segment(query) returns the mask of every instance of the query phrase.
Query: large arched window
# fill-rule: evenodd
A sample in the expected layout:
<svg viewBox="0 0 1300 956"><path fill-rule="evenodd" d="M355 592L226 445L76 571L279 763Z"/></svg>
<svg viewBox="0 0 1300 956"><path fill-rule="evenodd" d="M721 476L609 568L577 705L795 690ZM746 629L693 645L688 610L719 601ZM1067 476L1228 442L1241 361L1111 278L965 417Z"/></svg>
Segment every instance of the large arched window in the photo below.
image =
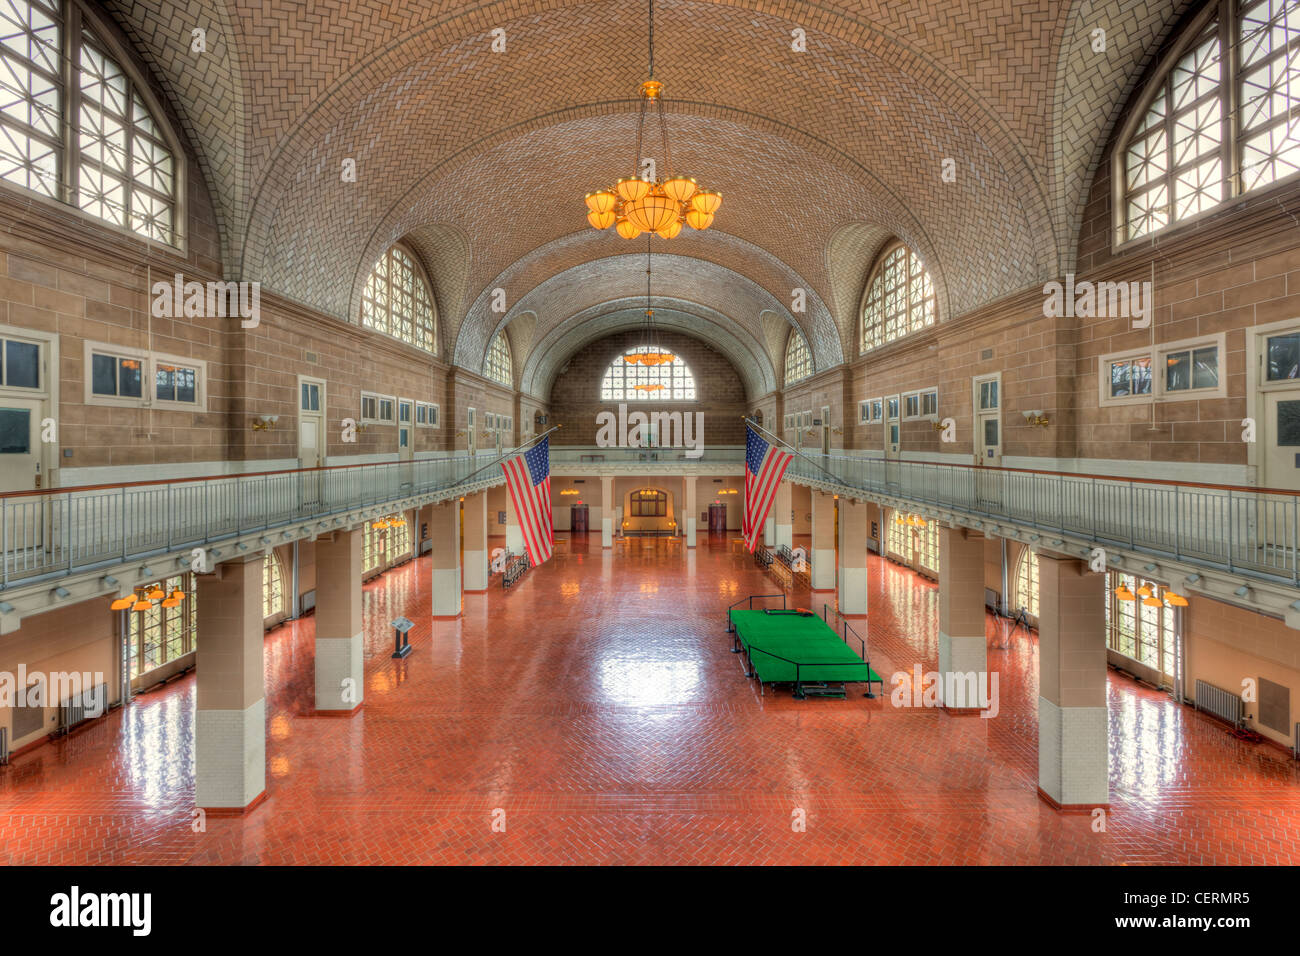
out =
<svg viewBox="0 0 1300 956"><path fill-rule="evenodd" d="M648 366L641 363L630 363L625 360L625 355L662 352L656 346L640 346L618 355L607 370L602 380L600 394L601 400L611 401L696 400L696 386L692 373L680 356L674 356L672 361Z"/></svg>
<svg viewBox="0 0 1300 956"><path fill-rule="evenodd" d="M268 549L265 553L263 569L263 618L267 619L280 614L284 611L284 597L283 576L279 559L273 549Z"/></svg>
<svg viewBox="0 0 1300 956"><path fill-rule="evenodd" d="M92 216L159 242L178 245L177 197L179 193L176 149L142 86L93 30L79 6L69 0L0 0L0 179L45 196L74 204ZM71 83L66 83L63 62L70 64Z"/></svg>
<svg viewBox="0 0 1300 956"><path fill-rule="evenodd" d="M503 332L499 332L493 339L488 351L485 371L488 377L507 386L512 385L512 363L508 340Z"/></svg>
<svg viewBox="0 0 1300 956"><path fill-rule="evenodd" d="M937 317L937 300L932 280L919 257L906 246L900 243L887 248L878 261L868 282L861 323L860 352L863 353L934 324Z"/></svg>
<svg viewBox="0 0 1300 956"><path fill-rule="evenodd" d="M802 335L796 330L792 330L789 335L786 348L784 382L787 387L792 383L807 377L812 373L812 364L809 349Z"/></svg>
<svg viewBox="0 0 1300 956"><path fill-rule="evenodd" d="M430 353L437 354L436 312L429 286L413 255L399 245L394 245L382 256L367 280L362 295L361 324L391 336Z"/></svg>
<svg viewBox="0 0 1300 956"><path fill-rule="evenodd" d="M1122 205L1116 214L1120 241L1136 239L1206 211L1231 198L1300 172L1300 4L1293 0L1221 0L1194 20L1172 52L1170 65L1145 92L1115 158L1115 177L1122 187Z"/></svg>
<svg viewBox="0 0 1300 956"><path fill-rule="evenodd" d="M1026 546L1022 551L1016 566L1013 609L1023 609L1036 620L1039 612L1039 590L1038 557Z"/></svg>

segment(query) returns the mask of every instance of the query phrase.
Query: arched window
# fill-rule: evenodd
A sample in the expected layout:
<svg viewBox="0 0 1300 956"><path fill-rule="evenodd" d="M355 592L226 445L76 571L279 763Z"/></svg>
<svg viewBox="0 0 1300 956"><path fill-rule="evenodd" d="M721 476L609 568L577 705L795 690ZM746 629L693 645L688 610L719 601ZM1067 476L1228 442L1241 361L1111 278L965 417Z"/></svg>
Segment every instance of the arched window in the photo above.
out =
<svg viewBox="0 0 1300 956"><path fill-rule="evenodd" d="M437 354L436 312L429 286L422 271L411 254L400 245L394 245L382 256L367 280L362 295L361 324L391 336L433 354Z"/></svg>
<svg viewBox="0 0 1300 956"><path fill-rule="evenodd" d="M868 282L868 290L862 314L860 349L863 353L934 324L937 318L937 299L931 277L918 256L906 246L900 243L887 248L878 261Z"/></svg>
<svg viewBox="0 0 1300 956"><path fill-rule="evenodd" d="M499 332L493 339L488 352L485 372L488 377L506 386L512 385L512 363L508 340L503 332Z"/></svg>
<svg viewBox="0 0 1300 956"><path fill-rule="evenodd" d="M273 549L268 549L265 554L263 569L263 618L267 619L280 614L284 611L284 598L283 577L280 562Z"/></svg>
<svg viewBox="0 0 1300 956"><path fill-rule="evenodd" d="M130 677L134 679L197 649L197 593L194 572L186 572L176 576L138 587L137 591L144 593L160 588L170 596L179 590L184 595L179 602L169 607L170 601L150 601L148 610L129 612L127 618Z"/></svg>
<svg viewBox="0 0 1300 956"><path fill-rule="evenodd" d="M1172 53L1171 65L1146 89L1115 158L1115 177L1123 186L1123 202L1116 214L1120 240L1136 239L1206 211L1235 196L1270 184L1300 170L1300 73L1295 62L1300 53L1300 5L1293 0L1221 0L1192 22Z"/></svg>
<svg viewBox="0 0 1300 956"><path fill-rule="evenodd" d="M784 383L787 386L810 375L812 371L812 364L809 349L802 335L796 330L792 330L789 335L786 349Z"/></svg>
<svg viewBox="0 0 1300 956"><path fill-rule="evenodd" d="M1038 558L1029 547L1025 547L1022 551L1016 567L1014 593L1014 609L1024 609L1037 620L1039 610L1039 589Z"/></svg>
<svg viewBox="0 0 1300 956"><path fill-rule="evenodd" d="M69 0L3 0L0 4L0 160L0 179L51 198L71 202L91 215L155 241L177 245L178 172L174 146L149 103L149 95L93 31L79 6ZM66 84L62 63L70 62L74 83Z"/></svg>
<svg viewBox="0 0 1300 956"><path fill-rule="evenodd" d="M692 373L680 356L674 356L672 361L649 366L639 363L628 363L624 355L661 352L656 346L641 346L619 354L608 368L602 380L600 396L602 400L625 401L692 400L696 399L696 388Z"/></svg>

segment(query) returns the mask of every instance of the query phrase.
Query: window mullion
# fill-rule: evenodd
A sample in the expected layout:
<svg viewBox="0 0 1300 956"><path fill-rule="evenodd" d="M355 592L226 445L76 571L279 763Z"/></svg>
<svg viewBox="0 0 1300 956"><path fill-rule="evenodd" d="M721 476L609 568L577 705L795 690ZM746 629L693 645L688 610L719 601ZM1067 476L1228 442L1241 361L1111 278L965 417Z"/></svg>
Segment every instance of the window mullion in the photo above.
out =
<svg viewBox="0 0 1300 956"><path fill-rule="evenodd" d="M1226 201L1242 193L1241 156L1238 146L1239 111L1241 102L1239 82L1240 51L1233 37L1240 38L1240 27L1238 10L1239 0L1221 0L1219 14L1220 74L1220 94L1222 98L1220 128L1220 151L1222 175L1219 200Z"/></svg>
<svg viewBox="0 0 1300 956"><path fill-rule="evenodd" d="M81 11L69 0L65 3L64 31L61 47L62 58L61 71L66 98L62 125L64 146L61 165L63 178L63 201L78 207L80 143L79 133L81 107L80 74L82 39Z"/></svg>

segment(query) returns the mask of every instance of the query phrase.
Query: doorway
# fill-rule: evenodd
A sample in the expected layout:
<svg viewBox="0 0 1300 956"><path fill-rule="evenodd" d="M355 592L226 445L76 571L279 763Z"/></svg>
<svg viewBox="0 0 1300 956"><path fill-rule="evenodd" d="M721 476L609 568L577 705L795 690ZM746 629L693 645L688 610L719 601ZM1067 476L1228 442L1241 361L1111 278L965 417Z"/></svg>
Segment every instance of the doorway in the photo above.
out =
<svg viewBox="0 0 1300 956"><path fill-rule="evenodd" d="M298 451L298 468L303 469L319 469L324 465L325 429L325 384L323 380L303 376L299 376ZM300 503L305 507L320 504L322 475L317 471L299 474Z"/></svg>
<svg viewBox="0 0 1300 956"><path fill-rule="evenodd" d="M474 457L476 453L476 411L472 406L467 409L467 452L470 457Z"/></svg>
<svg viewBox="0 0 1300 956"><path fill-rule="evenodd" d="M831 425L830 418L831 410L829 406L823 406L821 410L821 452L823 456L828 456L830 452L830 445Z"/></svg>
<svg viewBox="0 0 1300 956"><path fill-rule="evenodd" d="M974 377L972 381L972 391L974 414L974 437L973 441L974 463L980 468L998 468L1001 463L1002 439L1001 422L1001 391L1000 372L990 375ZM998 471L977 471L975 478L977 504L987 510L996 510L1001 502L1000 485L1002 473Z"/></svg>

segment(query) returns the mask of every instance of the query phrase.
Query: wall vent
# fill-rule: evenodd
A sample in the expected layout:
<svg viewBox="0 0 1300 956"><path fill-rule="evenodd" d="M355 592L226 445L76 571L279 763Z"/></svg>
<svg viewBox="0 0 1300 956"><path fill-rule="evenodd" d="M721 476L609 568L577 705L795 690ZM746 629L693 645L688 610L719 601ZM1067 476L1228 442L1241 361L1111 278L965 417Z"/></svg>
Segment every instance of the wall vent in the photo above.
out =
<svg viewBox="0 0 1300 956"><path fill-rule="evenodd" d="M1290 729L1290 692L1288 687L1260 677L1258 681L1259 695L1259 721L1263 726L1282 734L1287 734Z"/></svg>
<svg viewBox="0 0 1300 956"><path fill-rule="evenodd" d="M308 364L312 364L314 365L319 364L319 354L311 351L305 351L305 360Z"/></svg>
<svg viewBox="0 0 1300 956"><path fill-rule="evenodd" d="M981 360L991 360L994 355L994 350L990 348L982 350L981 355Z"/></svg>

